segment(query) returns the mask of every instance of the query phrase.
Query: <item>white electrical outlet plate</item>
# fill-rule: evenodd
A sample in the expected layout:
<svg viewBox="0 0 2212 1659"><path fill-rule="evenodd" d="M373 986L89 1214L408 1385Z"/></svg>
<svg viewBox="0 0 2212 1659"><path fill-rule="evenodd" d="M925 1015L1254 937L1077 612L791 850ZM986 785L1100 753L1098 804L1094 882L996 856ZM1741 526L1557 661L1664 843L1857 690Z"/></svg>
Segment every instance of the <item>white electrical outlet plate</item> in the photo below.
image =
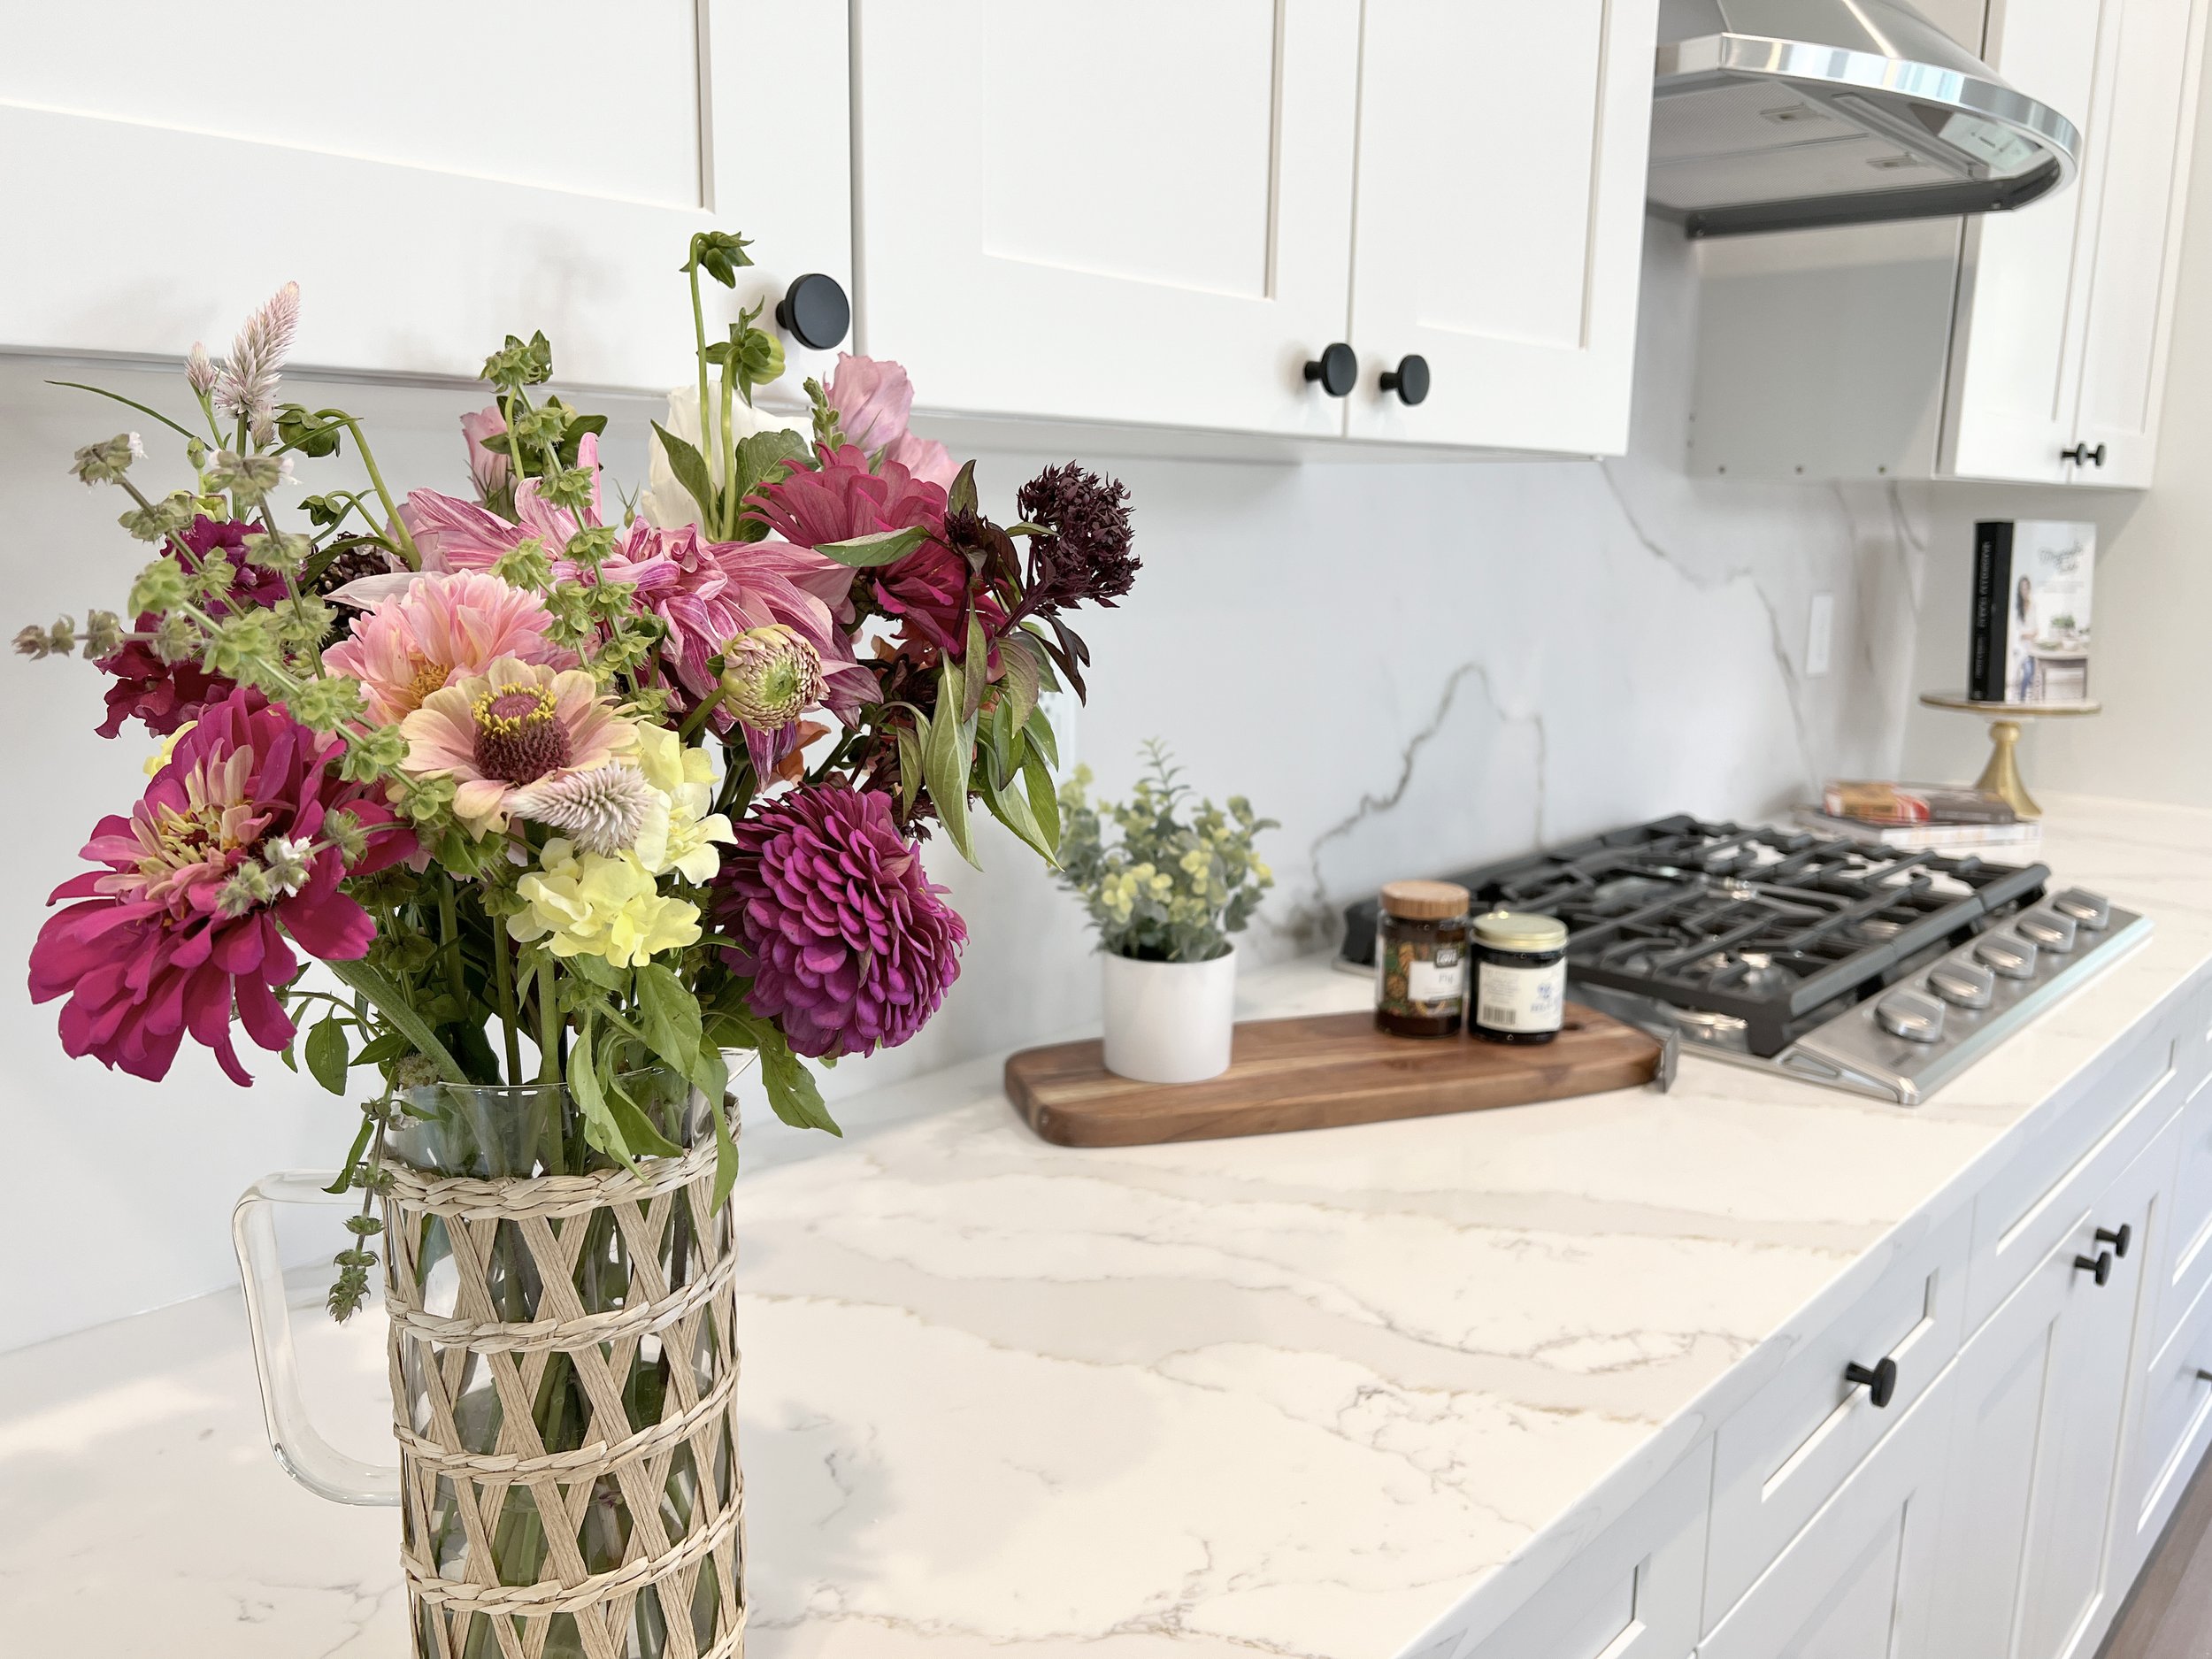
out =
<svg viewBox="0 0 2212 1659"><path fill-rule="evenodd" d="M1834 606L1832 594L1820 593L1811 598L1803 672L1808 678L1824 676L1831 671Z"/></svg>

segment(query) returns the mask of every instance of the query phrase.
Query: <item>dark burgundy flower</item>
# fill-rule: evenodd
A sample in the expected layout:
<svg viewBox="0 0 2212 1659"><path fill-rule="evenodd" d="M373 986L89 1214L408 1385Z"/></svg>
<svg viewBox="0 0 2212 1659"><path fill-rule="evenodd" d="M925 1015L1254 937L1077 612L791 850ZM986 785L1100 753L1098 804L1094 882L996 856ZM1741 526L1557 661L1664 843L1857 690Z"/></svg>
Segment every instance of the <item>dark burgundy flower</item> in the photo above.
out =
<svg viewBox="0 0 2212 1659"><path fill-rule="evenodd" d="M734 972L751 978L750 1007L780 1025L795 1051L814 1057L865 1052L905 1042L932 1017L957 973L965 926L924 873L918 849L897 832L887 795L834 781L803 787L759 809L735 827L736 844L718 880L717 917L724 933L746 943L723 953Z"/></svg>
<svg viewBox="0 0 2212 1659"><path fill-rule="evenodd" d="M58 1023L65 1049L152 1080L165 1075L186 1033L213 1051L227 1074L242 1086L251 1083L231 1043L233 1017L264 1049L282 1049L296 1030L273 993L297 972L292 943L321 960L349 960L365 955L375 931L366 910L337 889L349 871L326 834L329 812L343 807L369 832L366 852L349 873L368 874L411 852L414 839L363 786L342 781L334 765L342 740L312 732L254 691L241 690L207 706L155 777L131 816L103 818L83 856L100 867L65 882L51 896L79 901L46 921L31 952L29 986L35 1003L67 996Z"/></svg>
<svg viewBox="0 0 2212 1659"><path fill-rule="evenodd" d="M1141 562L1131 555L1132 534L1126 487L1071 464L1047 468L1021 488L1016 500L1023 518L1049 531L1031 540L1031 575L1025 597L1027 610L1045 613L1084 602L1110 606L1130 589Z"/></svg>
<svg viewBox="0 0 2212 1659"><path fill-rule="evenodd" d="M196 661L165 664L147 644L132 640L96 664L114 678L105 695L107 718L97 729L102 736L115 737L127 719L138 717L155 735L166 735L198 716L205 704L225 699L236 687L227 678L204 672ZM266 608L286 596L282 576L248 563L243 542L250 526L233 520L218 521L199 514L189 527L165 545L165 556L196 570L218 549L234 569L230 601L211 601L211 614L227 614L235 603ZM134 632L150 634L159 620L150 612L138 618Z"/></svg>

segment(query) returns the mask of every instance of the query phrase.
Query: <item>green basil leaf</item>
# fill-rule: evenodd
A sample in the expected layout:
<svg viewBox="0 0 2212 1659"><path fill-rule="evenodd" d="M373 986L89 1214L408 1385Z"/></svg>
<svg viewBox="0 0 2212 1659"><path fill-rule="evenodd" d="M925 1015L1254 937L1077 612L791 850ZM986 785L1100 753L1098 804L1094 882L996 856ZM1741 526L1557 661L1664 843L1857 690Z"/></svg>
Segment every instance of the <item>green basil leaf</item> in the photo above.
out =
<svg viewBox="0 0 2212 1659"><path fill-rule="evenodd" d="M902 813L911 810L923 781L923 755L929 724L926 717L917 716L919 733L901 726L895 730L900 780L900 803Z"/></svg>
<svg viewBox="0 0 2212 1659"><path fill-rule="evenodd" d="M968 621L966 643L963 661L964 684L961 705L962 719L972 722L976 718L989 684L988 641L979 614L972 609Z"/></svg>
<svg viewBox="0 0 2212 1659"><path fill-rule="evenodd" d="M914 551L928 539L928 532L918 526L902 529L879 532L840 541L818 544L814 550L845 566L855 568L876 568L893 564Z"/></svg>
<svg viewBox="0 0 2212 1659"><path fill-rule="evenodd" d="M716 1174L710 1213L718 1212L728 1200L739 1171L739 1156L735 1141L726 1118L726 1101L721 1096L710 1097L710 1113L714 1125L717 1150Z"/></svg>
<svg viewBox="0 0 2212 1659"><path fill-rule="evenodd" d="M603 1092L595 1061L592 1023L588 1018L581 1025L570 1048L567 1078L569 1087L583 1117L586 1141L595 1148L615 1158L634 1172L641 1172Z"/></svg>
<svg viewBox="0 0 2212 1659"><path fill-rule="evenodd" d="M960 670L949 661L942 665L937 717L933 721L923 757L925 779L948 837L963 857L978 867L971 842L968 811L968 782L972 767L974 724L954 718L961 697Z"/></svg>
<svg viewBox="0 0 2212 1659"><path fill-rule="evenodd" d="M717 497L707 460L695 446L670 433L656 421L651 426L659 440L678 482L690 494L703 513L713 505Z"/></svg>
<svg viewBox="0 0 2212 1659"><path fill-rule="evenodd" d="M1033 746L1025 758L1022 769L1024 784L1032 811L1051 860L1056 864L1062 829L1058 796L1048 764Z"/></svg>
<svg viewBox="0 0 2212 1659"><path fill-rule="evenodd" d="M744 437L737 442L734 472L738 501L743 501L779 470L806 457L810 452L807 441L802 434L786 428L772 428Z"/></svg>
<svg viewBox="0 0 2212 1659"><path fill-rule="evenodd" d="M641 1155L664 1157L680 1157L685 1150L667 1139L617 1080L607 1088L609 1111L621 1127L626 1141Z"/></svg>
<svg viewBox="0 0 2212 1659"><path fill-rule="evenodd" d="M1049 767L1056 768L1059 764L1056 739L1050 722L1041 708L1033 711L1026 723L1025 727L1032 753L1041 755Z"/></svg>
<svg viewBox="0 0 2212 1659"><path fill-rule="evenodd" d="M670 1068L690 1079L697 1067L703 1040L702 1018L696 1000L672 969L661 964L650 963L636 971L635 979L641 1029L654 1054Z"/></svg>
<svg viewBox="0 0 2212 1659"><path fill-rule="evenodd" d="M1025 726L1038 704L1042 678L1042 653L1025 634L1017 631L1002 636L998 642L1002 675L1000 684L1002 699L1010 709L1010 718L1015 727Z"/></svg>
<svg viewBox="0 0 2212 1659"><path fill-rule="evenodd" d="M1051 848L1047 843L1025 796L1011 789L994 787L985 795L986 803L995 817L1010 831L1056 867L1057 861Z"/></svg>
<svg viewBox="0 0 2212 1659"><path fill-rule="evenodd" d="M975 460L970 459L960 469L948 492L948 512L973 512L978 511L979 497L974 480Z"/></svg>

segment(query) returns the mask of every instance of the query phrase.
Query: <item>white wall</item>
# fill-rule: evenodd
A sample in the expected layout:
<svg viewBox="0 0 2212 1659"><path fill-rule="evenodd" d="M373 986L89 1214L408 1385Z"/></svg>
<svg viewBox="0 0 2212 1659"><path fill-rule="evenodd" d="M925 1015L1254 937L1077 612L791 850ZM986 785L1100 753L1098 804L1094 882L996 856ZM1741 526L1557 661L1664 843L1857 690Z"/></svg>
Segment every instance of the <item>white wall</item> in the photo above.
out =
<svg viewBox="0 0 2212 1659"><path fill-rule="evenodd" d="M1904 730L1925 537L1916 504L1887 488L1693 482L1678 472L1696 297L1691 263L1675 232L1655 228L1648 246L1634 453L1621 462L1310 466L1156 461L1114 465L1133 489L1144 572L1125 605L1084 621L1098 663L1078 743L1110 791L1126 787L1141 738L1168 738L1202 790L1245 794L1285 824L1266 847L1282 883L1246 944L1260 960L1325 946L1339 907L1394 875L1436 872L1674 810L1739 816L1790 804L1824 774L1888 772ZM155 1087L62 1057L50 1008L27 1007L19 965L0 1002L0 1102L18 1180L0 1218L0 1345L26 1341L219 1286L232 1278L224 1221L235 1192L266 1168L328 1164L344 1147L351 1110L269 1063L254 1090L236 1091L195 1053ZM938 848L930 857L972 929L964 978L939 1020L906 1050L837 1070L833 1095L1093 1020L1094 972L1075 908L1010 839L987 833L980 875ZM8 526L9 625L119 602L144 550L114 528L115 492L83 490L64 473L73 447L142 420L39 383L52 365L0 363L0 522ZM144 742L96 740L100 678L84 664L9 659L0 673L12 718L0 732L16 847L0 933L17 964L94 819L134 799ZM459 492L466 481L454 416L480 402L463 390L317 387L369 416L387 475ZM616 418L611 465L634 485L642 465L643 407L597 399ZM1801 673L1810 599L1835 596L1832 672ZM64 368L148 401L176 403L180 386L148 373ZM979 470L1000 506L1047 456L990 455ZM789 1133L756 1111L747 1133Z"/></svg>

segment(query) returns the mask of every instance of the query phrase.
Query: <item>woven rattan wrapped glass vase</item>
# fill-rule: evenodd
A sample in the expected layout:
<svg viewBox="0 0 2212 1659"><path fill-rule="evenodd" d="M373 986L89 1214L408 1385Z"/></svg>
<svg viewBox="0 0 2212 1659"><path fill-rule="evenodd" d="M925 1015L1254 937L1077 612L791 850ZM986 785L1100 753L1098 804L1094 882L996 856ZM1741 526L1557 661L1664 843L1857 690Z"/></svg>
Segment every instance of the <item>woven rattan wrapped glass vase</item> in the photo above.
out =
<svg viewBox="0 0 2212 1659"><path fill-rule="evenodd" d="M742 1653L742 1485L736 1448L732 1229L727 1209L714 1214L715 1149L705 1099L676 1077L655 1073L624 1079L629 1092L684 1156L641 1161L636 1174L588 1152L573 1103L563 1088L435 1087L410 1092L387 1140L383 1211L390 1371L399 1468L380 1470L337 1451L313 1429L300 1396L271 1205L322 1194L329 1175L273 1175L247 1192L234 1222L271 1438L280 1464L310 1488L343 1502L397 1504L416 1659L725 1659Z"/></svg>

